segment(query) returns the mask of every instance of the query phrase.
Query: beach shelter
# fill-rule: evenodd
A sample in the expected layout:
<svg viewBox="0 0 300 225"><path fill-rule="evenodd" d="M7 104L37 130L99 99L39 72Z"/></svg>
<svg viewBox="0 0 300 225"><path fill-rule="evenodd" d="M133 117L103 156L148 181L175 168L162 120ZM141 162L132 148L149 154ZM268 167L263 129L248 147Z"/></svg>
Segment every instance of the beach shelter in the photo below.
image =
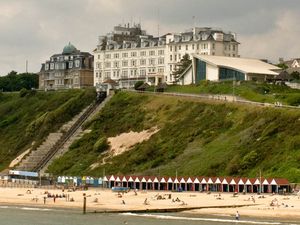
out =
<svg viewBox="0 0 300 225"><path fill-rule="evenodd" d="M99 177L101 178L98 178L98 182L97 182L99 186L103 186L103 178Z"/></svg>
<svg viewBox="0 0 300 225"><path fill-rule="evenodd" d="M265 193L270 193L271 191L270 187L270 183L269 183L268 179L264 179L262 183L262 192Z"/></svg>
<svg viewBox="0 0 300 225"><path fill-rule="evenodd" d="M180 187L182 191L186 191L187 189L186 181L184 177L180 177L182 178L179 180Z"/></svg>
<svg viewBox="0 0 300 225"><path fill-rule="evenodd" d="M147 179L144 177L142 177L141 181L142 185L141 189L143 190L147 190Z"/></svg>
<svg viewBox="0 0 300 225"><path fill-rule="evenodd" d="M173 178L169 177L167 181L168 189L168 190L172 190L172 191L177 188L175 187Z"/></svg>
<svg viewBox="0 0 300 225"><path fill-rule="evenodd" d="M109 188L109 181L106 175L105 177L104 175L103 180L103 187L107 188L108 186Z"/></svg>
<svg viewBox="0 0 300 225"><path fill-rule="evenodd" d="M153 190L154 186L153 185L153 178L149 177L147 179L147 190Z"/></svg>
<svg viewBox="0 0 300 225"><path fill-rule="evenodd" d="M198 178L196 177L193 182L194 184L194 190L196 191L200 191L200 182Z"/></svg>
<svg viewBox="0 0 300 225"><path fill-rule="evenodd" d="M167 188L167 178L163 177L160 179L160 190L167 190L168 186Z"/></svg>
<svg viewBox="0 0 300 225"><path fill-rule="evenodd" d="M141 189L140 180L140 179L137 175L137 178L136 176L134 180L135 186L136 189Z"/></svg>
<svg viewBox="0 0 300 225"><path fill-rule="evenodd" d="M154 189L155 190L159 190L159 181L157 177L155 177L153 181Z"/></svg>
<svg viewBox="0 0 300 225"><path fill-rule="evenodd" d="M253 191L253 187L252 183L250 179L247 179L245 183L245 188L247 193L252 193Z"/></svg>
<svg viewBox="0 0 300 225"><path fill-rule="evenodd" d="M229 192L238 192L238 183L237 185L238 181L236 178L231 178L231 181L229 183Z"/></svg>
<svg viewBox="0 0 300 225"><path fill-rule="evenodd" d="M67 177L63 176L61 178L61 183L65 184L64 183L66 182L66 178Z"/></svg>
<svg viewBox="0 0 300 225"><path fill-rule="evenodd" d="M127 176L128 186L129 188L134 189L134 181L132 176L128 177Z"/></svg>
<svg viewBox="0 0 300 225"><path fill-rule="evenodd" d="M278 193L283 193L290 192L291 188L291 187L287 179L281 178L275 178L274 181L274 183L278 184L277 185Z"/></svg>
<svg viewBox="0 0 300 225"><path fill-rule="evenodd" d="M216 177L218 178L213 178L213 180L215 187L215 191L219 191L217 192L222 191L221 185L222 187L220 178Z"/></svg>
<svg viewBox="0 0 300 225"><path fill-rule="evenodd" d="M122 187L128 187L128 181L126 177L127 176L123 176L121 179L122 183Z"/></svg>
<svg viewBox="0 0 300 225"><path fill-rule="evenodd" d="M194 185L193 181L189 176L186 182L186 190L189 191L194 191Z"/></svg>
<svg viewBox="0 0 300 225"><path fill-rule="evenodd" d="M222 187L222 191L225 192L229 192L229 184L227 180L227 178L223 178L222 183L221 181Z"/></svg>
<svg viewBox="0 0 300 225"><path fill-rule="evenodd" d="M254 186L253 184L253 189L255 193L261 193L261 184L260 186L261 183L259 179L255 179Z"/></svg>
<svg viewBox="0 0 300 225"><path fill-rule="evenodd" d="M110 176L109 181L109 188L115 187L115 178L112 174L112 176Z"/></svg>
<svg viewBox="0 0 300 225"><path fill-rule="evenodd" d="M214 184L213 186L214 183L212 179L213 178L208 178L207 181L207 191L215 191L214 188Z"/></svg>
<svg viewBox="0 0 300 225"><path fill-rule="evenodd" d="M238 182L238 192L246 192L246 188L245 185L246 179L244 178L240 178Z"/></svg>
<svg viewBox="0 0 300 225"><path fill-rule="evenodd" d="M203 191L208 191L207 182L205 177L203 177L200 183L201 183L201 187L200 190Z"/></svg>

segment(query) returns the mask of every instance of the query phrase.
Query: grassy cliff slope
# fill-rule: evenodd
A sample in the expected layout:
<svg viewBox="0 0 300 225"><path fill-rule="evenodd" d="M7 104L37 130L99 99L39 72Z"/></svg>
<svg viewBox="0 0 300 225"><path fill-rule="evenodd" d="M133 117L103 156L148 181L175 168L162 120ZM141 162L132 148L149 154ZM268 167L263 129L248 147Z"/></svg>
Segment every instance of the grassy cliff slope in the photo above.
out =
<svg viewBox="0 0 300 225"><path fill-rule="evenodd" d="M30 147L34 143L35 146L39 145L50 132L54 132L63 124L68 121L94 100L95 96L95 90L90 89L88 90L74 90L55 92L37 92L33 91L9 93L0 93L0 170L8 166L11 160L15 158L20 153Z"/></svg>
<svg viewBox="0 0 300 225"><path fill-rule="evenodd" d="M263 176L285 177L294 182L300 182L300 110L260 107L221 102L212 102L196 99L165 96L158 96L134 93L122 92L116 94L100 113L90 122L84 126L92 130L80 139L72 144L69 151L50 166L49 171L54 174L79 175L87 175L102 176L104 169L107 174L175 175L176 169L179 175L204 175L208 176L221 175L256 176L261 169ZM134 146L131 150L113 158L103 165L102 161L106 154L100 154L108 150L107 138L129 131L139 131L156 126L161 129L148 140ZM97 166L91 168L92 164Z"/></svg>

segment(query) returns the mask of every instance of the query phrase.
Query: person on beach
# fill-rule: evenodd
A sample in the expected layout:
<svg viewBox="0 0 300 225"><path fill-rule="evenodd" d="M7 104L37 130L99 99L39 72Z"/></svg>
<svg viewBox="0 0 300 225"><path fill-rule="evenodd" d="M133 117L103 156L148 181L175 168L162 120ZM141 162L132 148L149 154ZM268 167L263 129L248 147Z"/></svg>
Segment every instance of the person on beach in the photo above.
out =
<svg viewBox="0 0 300 225"><path fill-rule="evenodd" d="M240 216L238 211L236 211L236 215L235 216L236 220L239 220Z"/></svg>

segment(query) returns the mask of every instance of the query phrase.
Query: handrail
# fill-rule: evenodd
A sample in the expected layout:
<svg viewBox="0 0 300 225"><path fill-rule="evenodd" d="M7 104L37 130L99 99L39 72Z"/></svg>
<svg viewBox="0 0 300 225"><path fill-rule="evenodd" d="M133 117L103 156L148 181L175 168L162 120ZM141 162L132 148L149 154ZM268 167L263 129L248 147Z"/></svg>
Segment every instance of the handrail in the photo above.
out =
<svg viewBox="0 0 300 225"><path fill-rule="evenodd" d="M88 108L80 117L71 127L50 149L47 153L38 164L34 167L33 171L35 171L36 172L41 170L52 158L67 141L78 129L97 107L100 104L106 99L104 98L100 100L102 101L95 102L88 107Z"/></svg>

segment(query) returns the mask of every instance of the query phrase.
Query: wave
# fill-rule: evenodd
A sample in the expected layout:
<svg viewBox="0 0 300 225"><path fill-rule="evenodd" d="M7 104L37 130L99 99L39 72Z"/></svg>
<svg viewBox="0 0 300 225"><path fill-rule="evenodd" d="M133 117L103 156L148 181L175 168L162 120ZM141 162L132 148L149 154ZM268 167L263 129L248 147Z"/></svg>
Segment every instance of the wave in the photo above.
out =
<svg viewBox="0 0 300 225"><path fill-rule="evenodd" d="M258 224L263 225L261 224L272 225L280 225L283 223L277 222L271 222L257 221L239 220L240 221L227 219L215 218L208 218L190 217L183 217L164 215L160 215L146 214L128 213L123 213L122 215L132 216L145 217L159 219L178 220L198 221L200 221L217 222L224 223L230 223L237 222L243 224Z"/></svg>
<svg viewBox="0 0 300 225"><path fill-rule="evenodd" d="M54 211L53 209L45 208L28 207L23 207L19 206L21 207L15 206L3 206L5 205L1 206L0 205L0 209L18 209L32 211Z"/></svg>

